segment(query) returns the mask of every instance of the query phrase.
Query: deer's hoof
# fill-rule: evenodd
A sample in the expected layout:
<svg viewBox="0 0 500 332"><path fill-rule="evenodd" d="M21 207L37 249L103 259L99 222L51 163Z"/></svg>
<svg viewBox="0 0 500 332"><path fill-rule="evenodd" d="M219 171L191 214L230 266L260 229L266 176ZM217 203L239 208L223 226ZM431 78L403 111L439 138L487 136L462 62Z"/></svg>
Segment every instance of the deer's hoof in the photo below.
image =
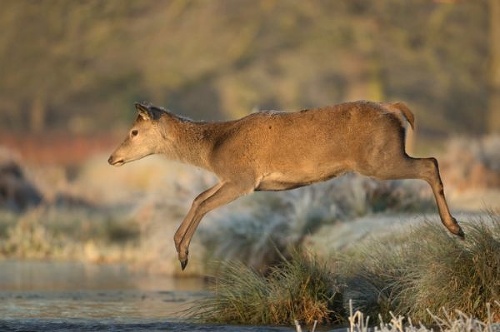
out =
<svg viewBox="0 0 500 332"><path fill-rule="evenodd" d="M181 268L183 270L183 272L186 267L188 263L188 259L187 258L184 260L180 260Z"/></svg>
<svg viewBox="0 0 500 332"><path fill-rule="evenodd" d="M452 218L453 222L452 229L449 228L452 234L457 235L460 239L464 240L465 238L465 234L464 232L458 223L455 218Z"/></svg>
<svg viewBox="0 0 500 332"><path fill-rule="evenodd" d="M186 267L188 263L188 251L187 251L183 254L180 253L182 252L179 252L178 257L179 260L181 265L182 270L184 270Z"/></svg>
<svg viewBox="0 0 500 332"><path fill-rule="evenodd" d="M465 240L465 234L461 227L458 227L458 231L454 234L457 235L460 239Z"/></svg>

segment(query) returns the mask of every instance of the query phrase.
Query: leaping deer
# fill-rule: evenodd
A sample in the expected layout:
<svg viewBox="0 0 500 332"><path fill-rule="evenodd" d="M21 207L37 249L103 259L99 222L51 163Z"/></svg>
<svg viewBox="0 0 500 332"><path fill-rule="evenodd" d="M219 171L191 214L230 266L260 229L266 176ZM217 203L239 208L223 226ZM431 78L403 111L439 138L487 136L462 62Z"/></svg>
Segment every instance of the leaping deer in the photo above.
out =
<svg viewBox="0 0 500 332"><path fill-rule="evenodd" d="M264 111L253 113L238 120L223 122L197 122L176 115L159 107L148 104L135 103L138 115L123 143L109 157L109 164L119 166L152 154L164 154L169 158L200 167L214 173L219 179L218 183L195 198L189 211L174 236L175 245L182 270L187 266L190 241L205 213L254 191L274 191L287 190L330 179L349 171L380 179L423 179L431 186L442 223L452 233L464 239L464 232L450 213L445 197L436 158L411 158L405 151L405 128L407 121L413 129L415 116L404 103L380 103L365 101L357 101L326 107L295 112Z"/></svg>

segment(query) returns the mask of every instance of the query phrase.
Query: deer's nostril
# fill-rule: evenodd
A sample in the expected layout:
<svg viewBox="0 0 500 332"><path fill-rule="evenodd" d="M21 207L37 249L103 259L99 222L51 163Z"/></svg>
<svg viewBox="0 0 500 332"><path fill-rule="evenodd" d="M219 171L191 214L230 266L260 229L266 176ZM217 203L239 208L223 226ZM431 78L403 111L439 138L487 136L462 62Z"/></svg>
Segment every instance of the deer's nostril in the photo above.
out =
<svg viewBox="0 0 500 332"><path fill-rule="evenodd" d="M120 166L124 164L125 163L123 159L116 159L112 156L110 156L108 160L108 163L111 165L116 166Z"/></svg>

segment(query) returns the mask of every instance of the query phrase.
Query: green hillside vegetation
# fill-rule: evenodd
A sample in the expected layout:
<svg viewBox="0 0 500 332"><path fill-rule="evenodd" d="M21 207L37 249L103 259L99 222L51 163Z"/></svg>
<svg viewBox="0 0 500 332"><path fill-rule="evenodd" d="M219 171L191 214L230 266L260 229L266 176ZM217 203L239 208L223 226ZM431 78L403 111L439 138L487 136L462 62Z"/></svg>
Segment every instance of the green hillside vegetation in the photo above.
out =
<svg viewBox="0 0 500 332"><path fill-rule="evenodd" d="M234 118L258 109L296 109L325 105L353 99L404 100L415 110L422 134L474 134L498 130L500 124L492 122L498 109L488 103L496 89L490 89L499 62L491 61L500 56L494 52L499 34L489 33L499 29L489 21L498 0L446 2L384 0L375 2L359 1L118 1L47 1L3 0L0 15L0 74L0 97L1 127L19 131L37 131L68 128L73 132L90 133L129 123L133 111L132 102L146 99L192 117L200 119Z"/></svg>

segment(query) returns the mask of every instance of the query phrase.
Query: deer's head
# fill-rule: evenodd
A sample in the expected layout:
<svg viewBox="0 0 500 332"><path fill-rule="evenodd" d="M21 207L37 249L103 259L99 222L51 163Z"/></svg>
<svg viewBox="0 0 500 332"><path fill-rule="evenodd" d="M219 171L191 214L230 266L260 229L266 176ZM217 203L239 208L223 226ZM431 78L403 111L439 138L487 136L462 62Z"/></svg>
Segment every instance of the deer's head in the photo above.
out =
<svg viewBox="0 0 500 332"><path fill-rule="evenodd" d="M135 106L138 113L137 117L129 131L128 135L118 148L112 153L108 160L109 164L116 166L120 166L128 162L140 159L144 157L158 152L158 147L162 138L159 119L165 111L161 109L146 103L136 103Z"/></svg>

